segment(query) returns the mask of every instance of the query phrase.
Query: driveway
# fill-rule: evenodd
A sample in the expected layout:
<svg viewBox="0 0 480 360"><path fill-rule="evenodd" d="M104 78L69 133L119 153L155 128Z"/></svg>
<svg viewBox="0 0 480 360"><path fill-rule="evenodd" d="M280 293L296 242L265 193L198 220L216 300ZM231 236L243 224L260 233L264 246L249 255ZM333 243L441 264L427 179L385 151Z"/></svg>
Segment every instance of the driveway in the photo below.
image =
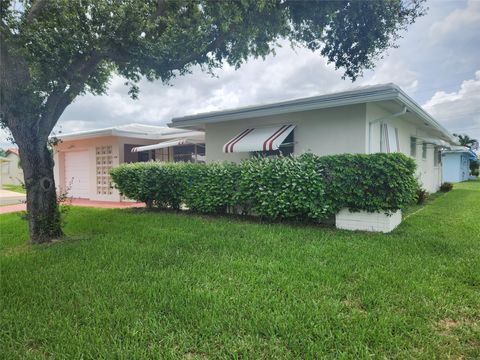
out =
<svg viewBox="0 0 480 360"><path fill-rule="evenodd" d="M20 204L24 202L25 202L26 198L25 194L23 194L3 189L0 189L0 206L3 205L9 205Z"/></svg>

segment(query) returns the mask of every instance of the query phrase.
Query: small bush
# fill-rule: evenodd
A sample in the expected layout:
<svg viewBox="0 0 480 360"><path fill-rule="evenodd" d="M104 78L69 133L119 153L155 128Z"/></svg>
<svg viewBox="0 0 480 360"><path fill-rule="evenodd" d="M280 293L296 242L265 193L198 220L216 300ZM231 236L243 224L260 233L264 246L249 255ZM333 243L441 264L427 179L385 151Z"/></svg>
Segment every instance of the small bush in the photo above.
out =
<svg viewBox="0 0 480 360"><path fill-rule="evenodd" d="M143 170L147 165L144 163L136 163L132 164L123 164L110 170L110 174L113 181L115 183L121 194L131 199L147 203L147 205L151 204L153 200L151 195L146 189L142 191L140 184L140 179L144 174Z"/></svg>
<svg viewBox="0 0 480 360"><path fill-rule="evenodd" d="M189 178L196 167L191 164L185 164L181 163L171 164L149 162L145 163L124 164L111 170L111 176L121 194L129 198L146 203L149 208L153 206L160 208L168 208L179 209L184 199L184 194L189 182Z"/></svg>
<svg viewBox="0 0 480 360"><path fill-rule="evenodd" d="M448 192L452 190L453 188L453 184L449 182L445 182L441 184L440 189L441 192Z"/></svg>
<svg viewBox="0 0 480 360"><path fill-rule="evenodd" d="M416 192L416 201L418 205L423 204L427 201L429 197L429 193L424 189L419 186L418 185Z"/></svg>
<svg viewBox="0 0 480 360"><path fill-rule="evenodd" d="M472 176L479 176L480 170L479 171L480 163L476 161L470 161L470 172Z"/></svg>

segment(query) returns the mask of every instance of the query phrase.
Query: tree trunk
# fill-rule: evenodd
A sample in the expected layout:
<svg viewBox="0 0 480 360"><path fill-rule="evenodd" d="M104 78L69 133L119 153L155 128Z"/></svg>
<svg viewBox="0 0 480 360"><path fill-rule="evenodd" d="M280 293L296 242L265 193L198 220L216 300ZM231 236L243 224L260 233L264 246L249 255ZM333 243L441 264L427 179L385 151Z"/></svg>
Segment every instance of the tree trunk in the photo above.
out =
<svg viewBox="0 0 480 360"><path fill-rule="evenodd" d="M20 157L23 170L27 197L27 217L29 226L30 240L34 243L44 243L63 236L61 225L61 218L57 201L56 189L54 180L53 169L54 164L52 155L47 147L47 140L39 140L33 137L27 136L27 139L16 139L19 146Z"/></svg>

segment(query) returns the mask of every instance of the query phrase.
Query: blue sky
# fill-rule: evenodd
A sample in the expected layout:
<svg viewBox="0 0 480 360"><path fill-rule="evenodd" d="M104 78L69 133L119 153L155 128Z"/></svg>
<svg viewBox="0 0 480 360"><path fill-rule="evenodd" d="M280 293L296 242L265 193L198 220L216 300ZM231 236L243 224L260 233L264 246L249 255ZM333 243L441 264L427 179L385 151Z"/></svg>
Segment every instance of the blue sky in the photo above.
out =
<svg viewBox="0 0 480 360"><path fill-rule="evenodd" d="M140 85L140 100L131 100L121 78L113 77L107 96L86 95L78 99L63 113L55 132L67 132L97 128L134 122L161 125L168 123L172 117L203 112L309 96L349 89L364 85L393 82L400 86L438 120L453 132L466 133L473 137L480 138L480 45L480 0L450 1L428 1L429 12L412 26L397 43L399 47L388 51L378 62L374 70L366 72L363 77L355 82L341 79L342 71L337 71L319 55L303 49L292 50L288 45L279 49L276 56L270 56L265 60L252 60L237 71L227 66L216 72L217 77L212 77L195 68L189 75L176 79L168 87L160 82L150 83L143 80Z"/></svg>

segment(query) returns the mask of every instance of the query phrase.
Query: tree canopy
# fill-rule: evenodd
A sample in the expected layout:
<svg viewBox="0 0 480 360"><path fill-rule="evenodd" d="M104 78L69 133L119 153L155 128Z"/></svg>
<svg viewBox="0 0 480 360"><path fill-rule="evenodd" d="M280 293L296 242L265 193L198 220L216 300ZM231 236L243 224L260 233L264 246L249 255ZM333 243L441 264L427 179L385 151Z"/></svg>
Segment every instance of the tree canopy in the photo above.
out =
<svg viewBox="0 0 480 360"><path fill-rule="evenodd" d="M458 141L461 146L464 146L470 148L479 140L472 138L465 134L452 134L459 139L458 140Z"/></svg>
<svg viewBox="0 0 480 360"><path fill-rule="evenodd" d="M6 55L21 60L17 67L25 67L28 85L22 89L2 89L6 91L21 90L35 111L59 113L78 95L87 91L97 94L106 93L108 81L114 71L127 79L131 95L135 97L139 91L135 84L143 77L166 81L189 70L194 65L200 65L209 72L225 63L239 67L249 56L262 57L274 51L277 41L282 38L290 40L292 44L318 51L353 80L362 74L363 69L372 68L377 57L387 48L393 46L401 31L423 13L422 1L385 0L381 1L321 1L239 0L210 1L200 0L141 0L106 1L92 0L39 0L35 1L1 1L2 47ZM10 104L5 104L3 119L8 123ZM50 131L53 124L49 123L44 126Z"/></svg>

